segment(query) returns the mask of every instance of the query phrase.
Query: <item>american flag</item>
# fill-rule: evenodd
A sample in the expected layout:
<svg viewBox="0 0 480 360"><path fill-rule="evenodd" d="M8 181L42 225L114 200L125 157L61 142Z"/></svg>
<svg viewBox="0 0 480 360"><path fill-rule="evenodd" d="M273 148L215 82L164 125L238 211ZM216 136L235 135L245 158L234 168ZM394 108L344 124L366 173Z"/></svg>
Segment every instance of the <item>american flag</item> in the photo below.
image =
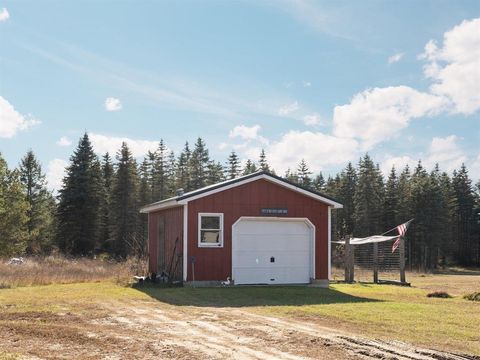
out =
<svg viewBox="0 0 480 360"><path fill-rule="evenodd" d="M406 233L409 225L413 219L407 222L397 226L396 229L398 232L399 236L395 241L392 246L392 253L399 247L401 239Z"/></svg>

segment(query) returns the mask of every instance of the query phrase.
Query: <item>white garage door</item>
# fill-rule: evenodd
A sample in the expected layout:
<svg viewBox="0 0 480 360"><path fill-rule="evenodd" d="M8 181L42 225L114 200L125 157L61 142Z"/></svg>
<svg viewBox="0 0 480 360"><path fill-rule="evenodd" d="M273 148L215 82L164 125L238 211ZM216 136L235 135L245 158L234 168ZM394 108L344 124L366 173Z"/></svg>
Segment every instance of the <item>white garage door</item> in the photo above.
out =
<svg viewBox="0 0 480 360"><path fill-rule="evenodd" d="M236 284L284 284L309 283L312 276L313 228L301 219L248 219L240 219L232 228L232 276Z"/></svg>

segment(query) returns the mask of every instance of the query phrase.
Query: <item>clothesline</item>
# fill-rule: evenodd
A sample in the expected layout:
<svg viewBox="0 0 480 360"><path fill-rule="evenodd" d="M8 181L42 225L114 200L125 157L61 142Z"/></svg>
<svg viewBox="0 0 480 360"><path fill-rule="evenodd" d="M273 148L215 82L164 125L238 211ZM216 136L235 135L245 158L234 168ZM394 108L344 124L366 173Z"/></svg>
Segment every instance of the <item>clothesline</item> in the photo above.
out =
<svg viewBox="0 0 480 360"><path fill-rule="evenodd" d="M375 235L373 236L361 238L351 238L350 240L350 244L353 245L357 245L371 243L376 243L394 240L400 237L400 235L390 236ZM338 241L332 241L332 243L343 244L345 244L345 240L342 240Z"/></svg>

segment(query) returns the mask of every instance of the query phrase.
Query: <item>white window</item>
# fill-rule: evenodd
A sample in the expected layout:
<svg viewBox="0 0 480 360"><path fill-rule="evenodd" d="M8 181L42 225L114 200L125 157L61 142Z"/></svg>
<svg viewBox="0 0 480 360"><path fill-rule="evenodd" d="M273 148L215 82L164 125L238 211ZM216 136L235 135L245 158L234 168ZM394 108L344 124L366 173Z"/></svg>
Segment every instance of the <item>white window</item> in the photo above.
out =
<svg viewBox="0 0 480 360"><path fill-rule="evenodd" d="M223 213L199 213L198 218L198 247L223 247Z"/></svg>

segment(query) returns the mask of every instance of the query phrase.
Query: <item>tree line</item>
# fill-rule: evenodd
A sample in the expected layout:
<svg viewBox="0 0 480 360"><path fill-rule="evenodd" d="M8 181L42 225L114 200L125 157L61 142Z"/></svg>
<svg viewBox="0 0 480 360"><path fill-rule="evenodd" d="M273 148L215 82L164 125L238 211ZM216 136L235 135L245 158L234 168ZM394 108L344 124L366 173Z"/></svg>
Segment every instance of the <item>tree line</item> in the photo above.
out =
<svg viewBox="0 0 480 360"><path fill-rule="evenodd" d="M130 256L145 256L147 249L147 216L138 212L141 206L173 196L181 187L185 192L261 170L273 173L263 149L256 160L249 159L243 164L233 150L224 164L211 159L206 143L199 137L192 147L187 141L178 156L161 140L156 151L149 151L138 164L127 144L123 143L113 159L109 152L98 158L86 132L72 155L57 196L48 191L44 173L39 162L31 150L24 156L17 168L9 170L4 159L0 156L0 256L18 256L24 254L43 254L55 251L74 256L87 256L102 253L118 258ZM392 169L386 179L376 163L366 153L355 167L351 162L336 176L325 179L321 172L314 176L303 159L295 170L288 169L284 176L287 180L334 197L344 204L344 208L333 212L333 237L362 236L381 233L411 218L416 218L408 232L407 249L407 260L410 266L429 269L448 264L480 265L480 180L474 185L464 164L451 175L441 171L438 165L429 173L420 162L415 168Z"/></svg>

